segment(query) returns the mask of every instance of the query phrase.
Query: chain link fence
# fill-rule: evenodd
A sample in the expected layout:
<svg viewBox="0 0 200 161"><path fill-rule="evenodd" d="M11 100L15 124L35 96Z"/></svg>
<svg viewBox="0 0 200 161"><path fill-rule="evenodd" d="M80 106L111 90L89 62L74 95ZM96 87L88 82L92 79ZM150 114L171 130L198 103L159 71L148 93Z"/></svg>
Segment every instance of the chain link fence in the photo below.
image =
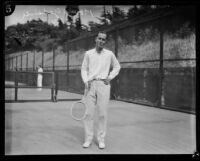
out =
<svg viewBox="0 0 200 161"><path fill-rule="evenodd" d="M195 44L196 40L195 17L196 16L195 7L191 6L184 6L174 10L165 10L125 21L119 24L110 26L104 29L108 34L108 39L106 48L114 52L122 67L119 75L112 81L111 95L111 99L122 100L157 107L170 109L187 112L195 113L196 89L196 48ZM91 33L86 36L77 38L66 43L66 45L54 47L51 52L36 52L36 51L20 53L16 56L9 56L6 61L6 70L25 70L29 71L34 70L39 63L47 71L54 71L57 87L57 89L71 91L79 93L83 93L84 86L81 77L80 70L85 51L95 47L95 38L98 33Z"/></svg>

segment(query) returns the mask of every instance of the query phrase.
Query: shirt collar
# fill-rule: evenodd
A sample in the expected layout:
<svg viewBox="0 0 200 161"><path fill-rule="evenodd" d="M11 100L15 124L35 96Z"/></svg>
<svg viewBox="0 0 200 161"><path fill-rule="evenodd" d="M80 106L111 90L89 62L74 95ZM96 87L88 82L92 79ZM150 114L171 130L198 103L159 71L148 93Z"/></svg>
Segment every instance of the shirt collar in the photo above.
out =
<svg viewBox="0 0 200 161"><path fill-rule="evenodd" d="M105 51L104 47L100 53L98 53L95 47L95 51L97 54L101 54L105 52Z"/></svg>

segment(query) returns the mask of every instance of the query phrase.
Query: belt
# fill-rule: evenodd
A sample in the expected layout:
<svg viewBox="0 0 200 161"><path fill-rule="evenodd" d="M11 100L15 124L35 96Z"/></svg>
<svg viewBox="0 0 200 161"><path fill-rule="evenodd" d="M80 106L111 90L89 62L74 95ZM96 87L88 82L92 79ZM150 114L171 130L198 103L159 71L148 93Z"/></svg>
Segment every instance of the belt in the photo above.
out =
<svg viewBox="0 0 200 161"><path fill-rule="evenodd" d="M105 81L107 79L94 78L96 79L91 80L94 81Z"/></svg>
<svg viewBox="0 0 200 161"><path fill-rule="evenodd" d="M107 79L94 78L96 79L91 80L94 81L103 81L105 85L106 84L107 85L111 83L107 83L106 80Z"/></svg>

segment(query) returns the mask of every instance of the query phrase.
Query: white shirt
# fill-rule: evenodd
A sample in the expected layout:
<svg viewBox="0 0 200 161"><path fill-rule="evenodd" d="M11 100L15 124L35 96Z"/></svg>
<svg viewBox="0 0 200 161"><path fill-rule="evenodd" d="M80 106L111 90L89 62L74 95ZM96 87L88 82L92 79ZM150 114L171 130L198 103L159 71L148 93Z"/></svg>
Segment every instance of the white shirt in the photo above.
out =
<svg viewBox="0 0 200 161"><path fill-rule="evenodd" d="M41 66L38 70L38 72L43 72L43 68L42 70ZM38 74L38 76L42 77L42 74Z"/></svg>
<svg viewBox="0 0 200 161"><path fill-rule="evenodd" d="M120 65L113 52L109 50L105 49L102 49L101 53L97 53L96 49L95 48L88 51L86 51L83 61L81 69L81 74L83 82L85 83L94 79L104 79L108 78L112 80L115 76L117 76L120 70ZM112 69L111 71L109 70Z"/></svg>

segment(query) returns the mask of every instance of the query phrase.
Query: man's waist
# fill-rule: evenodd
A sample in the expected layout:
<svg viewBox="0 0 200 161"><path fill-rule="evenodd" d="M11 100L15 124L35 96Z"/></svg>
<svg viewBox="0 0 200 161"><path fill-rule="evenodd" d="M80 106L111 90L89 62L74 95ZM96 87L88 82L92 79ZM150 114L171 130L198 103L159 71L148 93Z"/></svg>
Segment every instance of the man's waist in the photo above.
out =
<svg viewBox="0 0 200 161"><path fill-rule="evenodd" d="M107 79L99 78L96 78L92 79L92 81L105 81Z"/></svg>

